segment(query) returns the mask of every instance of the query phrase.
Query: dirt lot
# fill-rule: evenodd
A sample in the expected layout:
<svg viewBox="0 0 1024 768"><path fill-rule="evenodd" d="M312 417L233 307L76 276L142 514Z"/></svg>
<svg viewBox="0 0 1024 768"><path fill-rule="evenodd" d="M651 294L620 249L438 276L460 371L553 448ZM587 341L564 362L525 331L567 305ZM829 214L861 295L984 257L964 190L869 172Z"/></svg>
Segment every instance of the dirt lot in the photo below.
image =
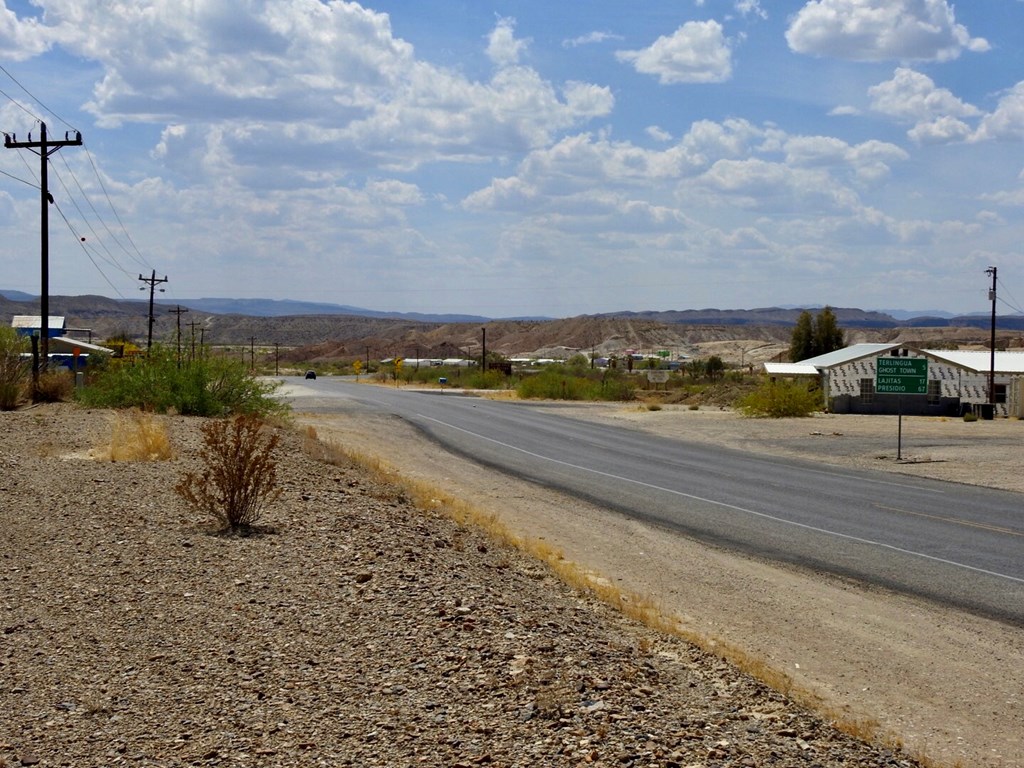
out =
<svg viewBox="0 0 1024 768"><path fill-rule="evenodd" d="M323 435L387 461L415 479L436 484L493 512L521 535L547 539L574 561L634 593L653 597L690 632L740 648L791 676L794 686L821 698L822 708L849 720L878 723L883 733L945 765L1000 767L1024 765L1024 630L839 579L732 555L625 519L619 515L489 471L439 450L411 429L385 417L331 418L307 416ZM1002 420L968 423L955 419L903 417L902 462L897 462L897 418L823 415L808 419L750 421L728 411L667 407L657 412L634 406L572 406L557 409L566 415L614 423L659 434L773 454L780 453L847 466L856 466L1024 491L1020 452L1024 422Z"/></svg>

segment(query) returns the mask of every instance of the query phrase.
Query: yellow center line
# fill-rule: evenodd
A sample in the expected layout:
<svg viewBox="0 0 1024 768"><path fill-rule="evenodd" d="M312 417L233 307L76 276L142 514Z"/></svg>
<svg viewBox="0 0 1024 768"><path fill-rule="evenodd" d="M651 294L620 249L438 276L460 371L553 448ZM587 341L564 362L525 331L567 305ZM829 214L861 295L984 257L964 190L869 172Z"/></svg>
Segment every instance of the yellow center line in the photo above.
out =
<svg viewBox="0 0 1024 768"><path fill-rule="evenodd" d="M877 508L900 513L936 520L966 527L972 527L1019 537L1024 537L1024 532L989 524L975 522L914 511L877 504L874 504Z"/></svg>

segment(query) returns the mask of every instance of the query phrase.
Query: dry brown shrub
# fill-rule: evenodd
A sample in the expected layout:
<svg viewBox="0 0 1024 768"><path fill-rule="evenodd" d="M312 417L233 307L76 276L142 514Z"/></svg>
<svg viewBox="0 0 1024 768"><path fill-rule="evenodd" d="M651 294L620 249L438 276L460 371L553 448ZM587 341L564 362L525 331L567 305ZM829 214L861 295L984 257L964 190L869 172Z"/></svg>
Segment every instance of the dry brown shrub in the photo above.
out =
<svg viewBox="0 0 1024 768"><path fill-rule="evenodd" d="M41 373L38 378L38 384L35 390L35 399L39 402L46 402L51 403L64 402L70 399L74 388L74 380L72 372L65 370L51 370Z"/></svg>
<svg viewBox="0 0 1024 768"><path fill-rule="evenodd" d="M95 458L107 461L161 461L173 458L173 452L165 424L150 414L137 409L133 409L127 412L118 413L113 420L109 444L98 447L92 452Z"/></svg>
<svg viewBox="0 0 1024 768"><path fill-rule="evenodd" d="M222 529L238 533L253 529L266 507L280 496L281 492L276 486L276 461L273 454L280 437L267 431L262 420L250 415L212 421L203 426L204 446L200 453L203 471L184 473L174 490L193 507L218 522Z"/></svg>

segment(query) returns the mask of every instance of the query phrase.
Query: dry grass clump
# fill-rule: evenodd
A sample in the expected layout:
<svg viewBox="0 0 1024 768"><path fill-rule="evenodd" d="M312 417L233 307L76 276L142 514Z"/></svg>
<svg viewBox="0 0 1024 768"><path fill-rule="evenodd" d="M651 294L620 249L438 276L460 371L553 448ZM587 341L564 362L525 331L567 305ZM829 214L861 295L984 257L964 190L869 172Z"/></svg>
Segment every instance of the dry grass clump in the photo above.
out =
<svg viewBox="0 0 1024 768"><path fill-rule="evenodd" d="M169 436L164 422L157 420L153 415L136 409L125 412L119 412L113 419L109 443L98 447L91 453L94 458L105 461L166 461L174 457Z"/></svg>

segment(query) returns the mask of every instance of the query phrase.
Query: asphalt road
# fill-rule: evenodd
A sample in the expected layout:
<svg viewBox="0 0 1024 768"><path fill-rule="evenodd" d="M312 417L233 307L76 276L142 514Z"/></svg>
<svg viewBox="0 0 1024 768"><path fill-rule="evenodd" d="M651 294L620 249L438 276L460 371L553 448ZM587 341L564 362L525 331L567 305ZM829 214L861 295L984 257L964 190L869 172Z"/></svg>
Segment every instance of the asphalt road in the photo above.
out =
<svg viewBox="0 0 1024 768"><path fill-rule="evenodd" d="M655 437L630 430L552 415L542 404L494 401L447 392L420 392L352 384L339 379L302 381L304 392L294 403L300 411L342 413L360 409L400 416L448 449L497 469L717 545L917 595L1024 626L1024 498L1019 494L876 472L848 470L783 458L774 458Z"/></svg>

